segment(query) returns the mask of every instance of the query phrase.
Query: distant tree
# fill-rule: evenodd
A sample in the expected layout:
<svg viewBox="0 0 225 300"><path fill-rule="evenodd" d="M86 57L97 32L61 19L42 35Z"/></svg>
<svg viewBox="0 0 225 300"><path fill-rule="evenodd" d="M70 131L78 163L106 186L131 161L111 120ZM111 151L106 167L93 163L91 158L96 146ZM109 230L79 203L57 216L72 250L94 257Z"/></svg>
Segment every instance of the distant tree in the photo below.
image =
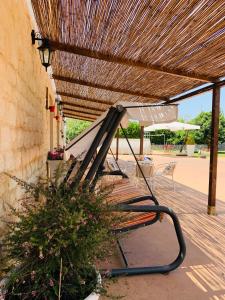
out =
<svg viewBox="0 0 225 300"><path fill-rule="evenodd" d="M212 113L210 112L202 112L195 118L190 122L194 124L200 125L200 129L195 131L194 132L194 137L197 144L207 144L209 148L210 147L211 135L211 119ZM219 139L219 143L224 143L225 141L225 118L223 114L221 112L220 116Z"/></svg>
<svg viewBox="0 0 225 300"><path fill-rule="evenodd" d="M138 122L136 122L132 121L134 122L129 122L128 127L126 128L124 128L124 130L128 138L140 138L140 126ZM124 137L123 131L120 128L119 132L119 136L121 137Z"/></svg>
<svg viewBox="0 0 225 300"><path fill-rule="evenodd" d="M89 121L85 121L74 119L67 118L66 129L66 138L69 140L71 140L78 135L88 127L89 127L91 123Z"/></svg>
<svg viewBox="0 0 225 300"><path fill-rule="evenodd" d="M175 132L171 132L172 134L167 139L167 143L170 144L178 145L183 144L186 138L186 132L184 130L180 130Z"/></svg>

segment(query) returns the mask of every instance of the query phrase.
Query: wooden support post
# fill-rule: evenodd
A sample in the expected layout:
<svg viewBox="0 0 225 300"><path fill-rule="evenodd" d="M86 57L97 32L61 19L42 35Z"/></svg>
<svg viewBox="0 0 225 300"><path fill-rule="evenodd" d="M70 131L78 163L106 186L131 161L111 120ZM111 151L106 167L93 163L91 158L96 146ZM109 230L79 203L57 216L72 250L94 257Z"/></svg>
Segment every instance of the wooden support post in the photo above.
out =
<svg viewBox="0 0 225 300"><path fill-rule="evenodd" d="M144 139L144 126L141 126L140 135L140 159L142 159L143 153Z"/></svg>
<svg viewBox="0 0 225 300"><path fill-rule="evenodd" d="M118 161L119 149L119 129L117 129L116 140L116 161Z"/></svg>
<svg viewBox="0 0 225 300"><path fill-rule="evenodd" d="M57 117L56 121L57 123L56 127L57 125L57 131L56 129L57 133L57 148L61 147L60 146L60 116L59 107L57 104Z"/></svg>
<svg viewBox="0 0 225 300"><path fill-rule="evenodd" d="M216 190L217 172L218 142L219 126L220 104L220 87L216 85L213 89L212 108L212 121L211 126L212 130L211 134L210 155L210 160L209 179L209 183L208 202L208 214L211 215L216 215Z"/></svg>

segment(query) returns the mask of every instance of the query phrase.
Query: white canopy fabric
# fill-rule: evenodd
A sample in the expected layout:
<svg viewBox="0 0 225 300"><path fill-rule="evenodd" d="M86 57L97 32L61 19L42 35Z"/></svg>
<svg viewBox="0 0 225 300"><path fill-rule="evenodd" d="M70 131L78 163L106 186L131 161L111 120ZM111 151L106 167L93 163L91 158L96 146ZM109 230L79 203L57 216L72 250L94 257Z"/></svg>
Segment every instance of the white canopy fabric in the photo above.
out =
<svg viewBox="0 0 225 300"><path fill-rule="evenodd" d="M171 123L155 124L154 124L150 126L144 128L144 131L147 132L159 130L163 130L164 129L172 131L185 130L195 130L200 129L200 126L198 125L194 125L186 123L178 122L169 122Z"/></svg>
<svg viewBox="0 0 225 300"><path fill-rule="evenodd" d="M147 125L176 121L178 116L178 109L177 105L172 105L168 106L164 105L149 105L145 103L133 102L127 102L123 101L121 102L117 102L116 105L121 105L125 107L127 107L127 111L122 121L122 126L123 124L125 128L128 123L129 120L135 120L139 121L140 125L143 126L149 126Z"/></svg>
<svg viewBox="0 0 225 300"><path fill-rule="evenodd" d="M106 115L108 111L106 111L85 130L66 145L65 156L66 160L68 160L70 156L71 155L72 155L79 160L83 160L84 157L89 148L93 141L100 127L102 122Z"/></svg>
<svg viewBox="0 0 225 300"><path fill-rule="evenodd" d="M129 102L118 102L113 106L121 105L126 108L126 112L121 122L123 127L127 127L129 118L130 119L139 121L142 126L156 123L169 122L176 120L178 113L178 109L176 105L166 106L160 105L162 106L149 106L145 103ZM96 120L92 123L90 127L83 132L72 140L70 142L66 147L66 159L68 159L71 154L79 160L83 160L86 153L90 147L101 125L101 123L105 117L108 111L106 111ZM138 107L140 106L145 106L147 107Z"/></svg>
<svg viewBox="0 0 225 300"><path fill-rule="evenodd" d="M200 129L200 126L199 125L195 125L186 123L176 122L172 122L171 125L171 131L184 130L196 130Z"/></svg>

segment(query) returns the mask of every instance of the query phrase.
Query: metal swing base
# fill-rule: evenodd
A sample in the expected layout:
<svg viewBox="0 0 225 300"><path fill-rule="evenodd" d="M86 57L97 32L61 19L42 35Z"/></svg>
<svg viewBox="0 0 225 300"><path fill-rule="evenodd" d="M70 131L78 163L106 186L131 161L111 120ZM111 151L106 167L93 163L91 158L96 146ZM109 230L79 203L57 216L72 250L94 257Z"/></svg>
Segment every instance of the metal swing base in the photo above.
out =
<svg viewBox="0 0 225 300"><path fill-rule="evenodd" d="M174 227L177 239L179 246L179 251L176 259L170 263L166 265L157 266L135 267L129 267L126 257L118 240L118 246L124 262L126 268L112 269L106 272L101 272L104 276L104 274L109 277L124 276L140 275L149 274L165 274L165 275L179 267L183 261L185 257L186 252L186 248L184 240L179 221L175 213L170 209L164 206L157 205L155 206L144 205L140 206L125 205L121 205L121 209L125 212L149 212L164 213L170 216L173 222Z"/></svg>

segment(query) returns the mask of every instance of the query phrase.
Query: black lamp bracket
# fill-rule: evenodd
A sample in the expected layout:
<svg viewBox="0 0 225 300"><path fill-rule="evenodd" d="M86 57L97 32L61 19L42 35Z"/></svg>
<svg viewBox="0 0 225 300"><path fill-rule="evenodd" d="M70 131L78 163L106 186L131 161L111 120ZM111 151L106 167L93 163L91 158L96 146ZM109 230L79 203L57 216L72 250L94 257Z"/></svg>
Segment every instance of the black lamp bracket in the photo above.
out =
<svg viewBox="0 0 225 300"><path fill-rule="evenodd" d="M39 32L35 32L33 29L31 32L32 44L34 45L36 40L38 41L42 41L45 39L42 38L40 33Z"/></svg>

